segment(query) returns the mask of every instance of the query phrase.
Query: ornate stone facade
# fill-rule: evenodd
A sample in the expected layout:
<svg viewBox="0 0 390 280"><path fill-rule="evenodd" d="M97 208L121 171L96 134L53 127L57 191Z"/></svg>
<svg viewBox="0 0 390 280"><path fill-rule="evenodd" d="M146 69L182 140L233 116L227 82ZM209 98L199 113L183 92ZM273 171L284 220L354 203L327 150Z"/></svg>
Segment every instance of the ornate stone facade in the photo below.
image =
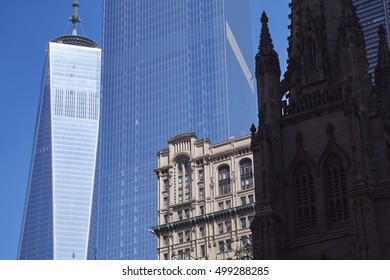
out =
<svg viewBox="0 0 390 280"><path fill-rule="evenodd" d="M158 225L151 230L158 238L158 255L160 260L173 259L251 259L253 255L252 251L250 223L254 215L254 193L253 162L252 154L250 150L251 136L249 135L212 145L209 139L196 140L197 136L193 133L187 133L175 137L169 140L169 148L158 153L158 167L155 171L158 181L159 204L158 209Z"/></svg>
<svg viewBox="0 0 390 280"><path fill-rule="evenodd" d="M259 125L251 127L256 187L256 214L252 224L254 252L255 259L390 259L390 133L389 111L390 99L390 61L389 50L383 30L379 31L380 40L375 85L372 85L368 74L363 35L351 0L293 0L291 4L288 70L281 81L278 56L274 49L268 26L268 19L264 12L261 19L262 24L259 51L256 57L256 70L259 117Z"/></svg>

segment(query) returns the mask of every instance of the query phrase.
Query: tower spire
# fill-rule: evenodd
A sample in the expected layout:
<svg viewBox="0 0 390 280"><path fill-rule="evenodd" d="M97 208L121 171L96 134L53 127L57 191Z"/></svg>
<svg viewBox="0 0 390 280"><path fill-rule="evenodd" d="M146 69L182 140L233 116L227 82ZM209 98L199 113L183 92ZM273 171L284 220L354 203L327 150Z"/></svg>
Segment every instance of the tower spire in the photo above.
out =
<svg viewBox="0 0 390 280"><path fill-rule="evenodd" d="M72 5L73 9L73 13L72 15L69 19L70 23L71 21L73 25L72 35L76 36L77 34L77 24L82 21L81 20L78 14L78 9L79 5L78 0L74 0Z"/></svg>

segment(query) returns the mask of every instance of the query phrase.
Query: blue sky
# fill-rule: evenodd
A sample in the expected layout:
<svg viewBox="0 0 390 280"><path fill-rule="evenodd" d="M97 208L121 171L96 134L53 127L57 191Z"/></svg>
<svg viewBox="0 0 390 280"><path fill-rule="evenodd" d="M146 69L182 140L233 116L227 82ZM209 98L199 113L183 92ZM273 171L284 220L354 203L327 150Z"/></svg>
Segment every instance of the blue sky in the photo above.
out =
<svg viewBox="0 0 390 280"><path fill-rule="evenodd" d="M12 1L0 0L0 17L3 21L0 25L1 46L0 53L0 259L16 259L24 210L33 144L36 119L37 115L41 81L45 58L47 44L51 39L71 32L71 25L67 22L72 12L72 0L43 0L39 1L23 0L16 0ZM267 12L270 20L269 24L275 47L279 55L283 72L286 66L288 26L288 0L235 0L239 1L250 1L252 6L252 25L254 56L258 46L260 27L259 19L263 10ZM79 12L82 22L79 33L93 39L101 46L102 14L102 0L79 0L80 6Z"/></svg>

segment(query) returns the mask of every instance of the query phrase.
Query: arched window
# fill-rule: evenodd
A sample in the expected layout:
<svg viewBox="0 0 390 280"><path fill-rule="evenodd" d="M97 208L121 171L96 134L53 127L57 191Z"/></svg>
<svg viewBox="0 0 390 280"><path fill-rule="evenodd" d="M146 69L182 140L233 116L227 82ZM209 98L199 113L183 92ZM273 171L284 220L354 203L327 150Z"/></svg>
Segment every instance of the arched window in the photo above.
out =
<svg viewBox="0 0 390 280"><path fill-rule="evenodd" d="M317 210L314 185L312 173L310 167L304 162L300 162L295 169L294 176L294 180L296 195L296 199L298 219L298 226L300 231L303 231L315 228L318 223L317 214Z"/></svg>
<svg viewBox="0 0 390 280"><path fill-rule="evenodd" d="M317 44L313 39L311 36L307 41L306 44L308 61L309 63L307 64L310 71L314 71L318 69L318 59L317 55L318 49Z"/></svg>
<svg viewBox="0 0 390 280"><path fill-rule="evenodd" d="M252 188L253 186L253 178L252 165L252 161L249 159L245 159L240 162L240 172L241 184L241 188L242 190Z"/></svg>
<svg viewBox="0 0 390 280"><path fill-rule="evenodd" d="M325 165L325 183L327 187L329 208L330 212L330 221L332 225L334 225L346 222L350 220L350 215L348 197L348 192L345 167L343 163L337 155L331 152Z"/></svg>
<svg viewBox="0 0 390 280"><path fill-rule="evenodd" d="M222 195L227 194L231 192L230 179L230 170L229 166L225 165L218 169L218 181L219 191L219 195Z"/></svg>

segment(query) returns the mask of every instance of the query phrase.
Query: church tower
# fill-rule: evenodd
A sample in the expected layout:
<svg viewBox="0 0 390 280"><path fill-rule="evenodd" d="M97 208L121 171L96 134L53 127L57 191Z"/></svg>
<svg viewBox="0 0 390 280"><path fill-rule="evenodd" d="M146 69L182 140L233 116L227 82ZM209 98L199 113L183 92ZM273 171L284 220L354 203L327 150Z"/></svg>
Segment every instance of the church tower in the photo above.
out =
<svg viewBox="0 0 390 280"><path fill-rule="evenodd" d="M251 127L256 187L256 214L252 223L254 255L258 259L390 259L390 229L386 213L390 213L390 144L389 116L385 109L390 105L389 93L390 55L384 32L379 30L380 43L375 85L371 85L363 35L352 0L294 0L290 3L291 17L287 71L281 80L278 56L274 49L268 26L268 18L264 12L261 18L262 26L259 49L256 59L256 73L259 108L259 125Z"/></svg>

